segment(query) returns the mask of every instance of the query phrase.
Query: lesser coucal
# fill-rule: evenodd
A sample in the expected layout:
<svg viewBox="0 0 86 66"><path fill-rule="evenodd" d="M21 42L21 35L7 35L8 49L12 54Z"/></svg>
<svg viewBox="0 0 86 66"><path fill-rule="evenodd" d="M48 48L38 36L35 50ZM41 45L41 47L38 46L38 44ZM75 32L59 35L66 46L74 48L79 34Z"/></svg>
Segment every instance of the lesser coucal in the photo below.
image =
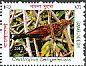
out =
<svg viewBox="0 0 86 66"><path fill-rule="evenodd" d="M33 38L43 38L51 34L50 24L46 24L43 26L38 27L31 31L26 33L27 34L12 34L14 35L13 39L24 38L28 37ZM54 32L55 36L59 36L61 34L65 27L67 27L67 25L71 24L71 21L65 20L66 19L61 19L60 22L56 22L52 23L52 25Z"/></svg>

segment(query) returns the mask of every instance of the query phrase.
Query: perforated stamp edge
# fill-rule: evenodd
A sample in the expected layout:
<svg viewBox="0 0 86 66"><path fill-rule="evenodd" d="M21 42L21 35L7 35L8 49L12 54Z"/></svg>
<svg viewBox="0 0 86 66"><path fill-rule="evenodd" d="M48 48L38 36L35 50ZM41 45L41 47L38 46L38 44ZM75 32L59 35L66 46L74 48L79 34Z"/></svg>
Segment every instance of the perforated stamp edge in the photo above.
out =
<svg viewBox="0 0 86 66"><path fill-rule="evenodd" d="M76 62L73 63L73 62L70 63L70 62L65 61L65 63L62 64L62 62L61 63L54 62L55 64L46 62L44 63L42 62L42 63L38 63L36 62L33 64L33 62L31 62L27 64L23 62L23 63L22 62L19 62L17 63L17 62L8 63L11 62L10 60L7 60L5 58L7 58L8 57L8 59L9 59L9 56L8 55L5 55L9 51L7 50L9 48L5 49L3 48L3 44L4 42L2 42L4 39L3 39L3 35L1 36L1 41L0 41L0 44L2 49L0 49L1 50L1 56L0 57L1 57L1 63L2 65L13 65L14 64L14 65L17 64L17 65L52 65L53 64L53 65L84 65L84 60L83 59L84 59L83 50L85 49L83 48L84 40L86 39L84 38L84 29L85 28L83 24L84 24L84 20L86 19L84 18L84 11L86 10L84 8L85 3L81 2L80 3L56 3L56 2L52 3L51 4L63 4L63 5L66 4L67 5L67 4L70 4L70 6L72 7L72 5L75 5L75 7L77 8L77 10L75 9L75 11L80 12L78 10L82 11L79 14L81 13L81 15L80 16L79 15L77 16L75 15L75 19L76 19L76 21L80 22L82 28L81 28L81 32L80 33L81 33L81 43L82 44L80 49L78 48L78 50L80 50L81 53L80 53L80 57L79 54L77 52L78 56L76 56L78 59L76 60ZM8 8L6 10L9 10L11 5L11 6L12 9L20 9L21 7L19 8L19 6L18 5L27 5L28 3L22 3L22 2L19 2L19 3L11 3L9 2L9 3L4 3L3 1L1 5L1 10L2 10L1 21L2 23L1 23L2 26L1 26L1 32L0 32L2 34L3 33L3 28L2 27L3 27L3 23L5 21L5 18L3 14L5 10L4 10L4 7ZM39 4L50 4L50 3L42 3L42 2L39 2ZM29 3L29 4L38 4L38 3ZM28 9L23 7L23 6L22 9ZM83 22L82 24L81 22ZM81 8L80 8L81 5ZM16 5L14 6L14 5ZM18 7L16 8L16 7ZM80 18L80 17L82 17ZM79 61L79 60L81 60ZM8 61L10 61L8 62ZM5 63L5 62L7 62ZM79 62L77 63L77 62ZM19 64L19 63L21 63ZM10 6L9 6L10 5ZM67 8L66 8L67 9ZM70 9L70 8L69 8ZM72 9L72 8L71 8ZM34 10L34 9L33 9ZM52 10L52 9L51 9ZM64 9L63 9L64 10ZM6 20L7 21L7 20ZM7 51L7 52L6 52ZM6 52L6 53L5 52ZM80 58L81 57L81 58ZM5 60L4 59L5 59ZM22 64L21 64L22 63ZM66 63L66 64L65 64Z"/></svg>

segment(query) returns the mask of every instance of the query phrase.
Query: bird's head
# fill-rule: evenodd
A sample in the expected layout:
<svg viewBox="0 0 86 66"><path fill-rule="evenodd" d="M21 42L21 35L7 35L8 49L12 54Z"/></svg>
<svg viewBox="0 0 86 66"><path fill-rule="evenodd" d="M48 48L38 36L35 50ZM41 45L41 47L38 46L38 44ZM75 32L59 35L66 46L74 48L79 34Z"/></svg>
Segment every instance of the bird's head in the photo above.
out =
<svg viewBox="0 0 86 66"><path fill-rule="evenodd" d="M64 27L64 25L68 25L72 23L70 20L61 19L60 21Z"/></svg>

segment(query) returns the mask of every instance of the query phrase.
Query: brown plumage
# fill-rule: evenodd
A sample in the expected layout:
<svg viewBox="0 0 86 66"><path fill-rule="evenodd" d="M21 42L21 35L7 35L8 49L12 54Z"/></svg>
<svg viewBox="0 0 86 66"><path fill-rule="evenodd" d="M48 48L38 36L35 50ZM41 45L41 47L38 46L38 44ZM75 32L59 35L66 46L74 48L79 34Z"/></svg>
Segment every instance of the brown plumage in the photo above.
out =
<svg viewBox="0 0 86 66"><path fill-rule="evenodd" d="M32 36L30 37L38 36L36 37L41 37L42 38L47 36L51 34L50 24L46 24L43 26L39 26L41 27L36 28L30 32L28 32L25 34ZM56 22L52 23L53 28L54 30L54 34L57 36L59 36L63 30L67 25L71 23L72 22L64 19L63 18L60 22Z"/></svg>
<svg viewBox="0 0 86 66"><path fill-rule="evenodd" d="M31 31L26 33L27 34L21 34L14 37L18 38L21 37L21 38L25 37L36 38L43 38L51 34L50 24L46 24L43 26L38 27ZM59 36L61 34L65 27L71 23L72 22L64 19L61 19L60 22L56 22L52 23L52 24L54 31L55 36Z"/></svg>

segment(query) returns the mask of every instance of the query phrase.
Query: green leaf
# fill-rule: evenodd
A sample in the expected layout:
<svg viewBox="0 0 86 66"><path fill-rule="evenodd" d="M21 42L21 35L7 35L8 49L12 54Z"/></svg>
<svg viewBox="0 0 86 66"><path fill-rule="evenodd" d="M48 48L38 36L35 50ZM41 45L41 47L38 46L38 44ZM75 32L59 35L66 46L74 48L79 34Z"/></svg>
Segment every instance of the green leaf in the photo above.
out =
<svg viewBox="0 0 86 66"><path fill-rule="evenodd" d="M57 10L56 14L57 18L59 16L59 12Z"/></svg>
<svg viewBox="0 0 86 66"><path fill-rule="evenodd" d="M50 41L48 41L42 46L41 50L42 56L46 55L47 52L49 52L50 46Z"/></svg>
<svg viewBox="0 0 86 66"><path fill-rule="evenodd" d="M50 55L50 51L48 50L45 55L47 57L51 56Z"/></svg>
<svg viewBox="0 0 86 66"><path fill-rule="evenodd" d="M67 52L67 51L64 47L64 45L60 43L58 43L57 46L64 51Z"/></svg>
<svg viewBox="0 0 86 66"><path fill-rule="evenodd" d="M23 21L22 18L18 17L19 18L16 18L17 23L18 22L22 22Z"/></svg>
<svg viewBox="0 0 86 66"><path fill-rule="evenodd" d="M42 46L41 51L42 55L40 56L44 56L45 54L46 57L50 56L50 44L51 46L50 42L52 41L48 41ZM52 49L53 53L55 51L56 43L54 41L54 44L52 45L53 51Z"/></svg>
<svg viewBox="0 0 86 66"><path fill-rule="evenodd" d="M56 15L59 19L65 14L66 13L62 11L58 12L57 10Z"/></svg>
<svg viewBox="0 0 86 66"><path fill-rule="evenodd" d="M21 54L17 52L14 54L14 57L21 57L25 55L23 54Z"/></svg>
<svg viewBox="0 0 86 66"><path fill-rule="evenodd" d="M32 21L36 21L36 18L35 17L31 18L34 20Z"/></svg>
<svg viewBox="0 0 86 66"><path fill-rule="evenodd" d="M74 47L72 47L72 51L74 52Z"/></svg>
<svg viewBox="0 0 86 66"><path fill-rule="evenodd" d="M20 24L17 28L17 31L19 31L22 26L24 25Z"/></svg>
<svg viewBox="0 0 86 66"><path fill-rule="evenodd" d="M58 19L59 17L59 19L64 15L62 14L66 14L62 11L60 12L59 13Z"/></svg>
<svg viewBox="0 0 86 66"><path fill-rule="evenodd" d="M42 46L41 50L43 50L48 46L50 45L50 41L48 41Z"/></svg>
<svg viewBox="0 0 86 66"><path fill-rule="evenodd" d="M44 20L44 24L46 24L48 21L49 20Z"/></svg>
<svg viewBox="0 0 86 66"><path fill-rule="evenodd" d="M19 40L18 38L15 42L15 44L17 44L21 45L25 44L25 43L21 37Z"/></svg>
<svg viewBox="0 0 86 66"><path fill-rule="evenodd" d="M12 22L12 26L16 25L18 23L16 22Z"/></svg>

